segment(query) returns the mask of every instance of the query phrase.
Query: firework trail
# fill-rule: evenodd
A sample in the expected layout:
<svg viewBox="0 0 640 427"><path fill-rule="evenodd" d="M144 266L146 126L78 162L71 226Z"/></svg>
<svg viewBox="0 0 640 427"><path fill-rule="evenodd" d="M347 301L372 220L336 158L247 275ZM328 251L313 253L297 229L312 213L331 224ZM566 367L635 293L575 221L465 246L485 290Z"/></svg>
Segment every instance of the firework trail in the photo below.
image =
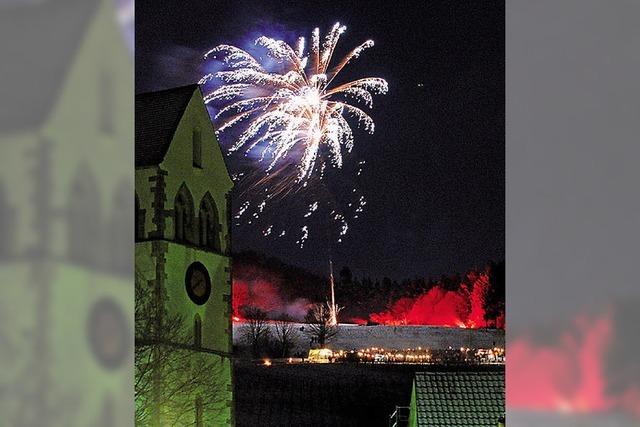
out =
<svg viewBox="0 0 640 427"><path fill-rule="evenodd" d="M366 203L364 196L352 190L358 201L347 203L346 209L331 205L334 198L326 191L318 191L327 172L328 165L336 169L342 168L344 152L350 153L354 146L354 135L348 119L352 119L367 132L374 133L374 121L362 108L352 104L360 103L371 109L374 95L387 93L388 83L381 78L367 77L343 83L336 83L336 78L349 62L359 57L364 50L373 46L373 41L368 40L349 52L342 60L334 63L333 56L338 42L346 27L336 23L321 42L319 28L313 31L309 50L303 37L299 38L295 48L283 41L261 36L254 43L266 52L267 57L262 63L248 52L234 46L223 44L212 49L204 55L205 60L215 59L223 63L225 70L207 74L200 81L201 85L219 82L214 89L205 95L205 103L218 106L215 118L219 135L234 128L241 130L229 149L230 153L241 152L246 156L257 155L258 161L266 163L266 167L249 177L238 174L235 179L250 178L252 184L245 193L249 199L261 194L258 202L244 202L235 217L237 221L246 214L248 225L260 218L268 204L293 195L302 201L299 192L304 189L317 198L307 197L306 210L302 217L309 218L313 214L319 215L318 202L327 207L326 216L339 224L338 241L348 231L346 210L356 210L355 219ZM302 235L296 242L302 246L309 235L308 226L305 224L298 228ZM284 236L284 229L277 234L271 224L262 231L265 236ZM268 64L276 62L276 71L269 70ZM359 162L359 176L364 162Z"/></svg>

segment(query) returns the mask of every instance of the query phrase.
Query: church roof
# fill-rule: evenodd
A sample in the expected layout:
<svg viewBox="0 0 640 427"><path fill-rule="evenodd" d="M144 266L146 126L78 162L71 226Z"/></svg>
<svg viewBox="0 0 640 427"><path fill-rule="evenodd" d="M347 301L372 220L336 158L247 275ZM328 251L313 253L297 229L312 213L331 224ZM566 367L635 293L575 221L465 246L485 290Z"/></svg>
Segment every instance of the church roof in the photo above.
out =
<svg viewBox="0 0 640 427"><path fill-rule="evenodd" d="M183 114L194 92L200 88L196 84L159 91L137 94L135 98L135 167L156 165L162 162L172 141L173 136Z"/></svg>
<svg viewBox="0 0 640 427"><path fill-rule="evenodd" d="M417 426L424 427L456 426L461 427L497 427L499 417L504 416L505 412L505 384L504 371L436 372L415 372L415 391L417 418Z"/></svg>

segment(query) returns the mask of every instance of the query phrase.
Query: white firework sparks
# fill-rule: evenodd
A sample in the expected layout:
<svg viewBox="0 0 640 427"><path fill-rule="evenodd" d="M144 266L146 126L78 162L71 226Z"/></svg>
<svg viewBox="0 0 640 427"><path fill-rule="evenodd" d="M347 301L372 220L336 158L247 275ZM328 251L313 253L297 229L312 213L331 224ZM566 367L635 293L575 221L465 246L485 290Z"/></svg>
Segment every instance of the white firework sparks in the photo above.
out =
<svg viewBox="0 0 640 427"><path fill-rule="evenodd" d="M244 201L242 205L238 212L238 213L235 217L236 219L240 219L245 212L246 212L250 205L250 202L248 201Z"/></svg>
<svg viewBox="0 0 640 427"><path fill-rule="evenodd" d="M304 248L304 243L305 243L309 236L309 233L308 226L304 225L301 229L302 234L299 240L296 241L296 242L302 250L303 246Z"/></svg>
<svg viewBox="0 0 640 427"><path fill-rule="evenodd" d="M313 202L309 207L309 209L305 215L303 216L306 218L310 217L318 208L318 202Z"/></svg>
<svg viewBox="0 0 640 427"><path fill-rule="evenodd" d="M254 57L242 49L229 45L219 45L205 54L204 58L218 58L227 66L226 70L204 76L199 83L204 84L213 79L219 79L224 83L204 97L206 102L220 102L224 104L217 114L215 119L222 119L217 131L222 132L232 127L243 125L244 129L230 150L235 151L242 149L247 153L255 149L261 148L260 161L269 158L267 172L288 156L294 156L298 169L297 181L305 183L317 166L323 173L326 161L339 169L343 163L343 149L350 153L354 143L353 132L346 118L351 116L371 134L374 130L374 121L364 110L349 103L349 98L372 108L373 95L387 93L388 87L387 82L381 78L367 77L340 84L333 84L336 77L349 62L374 45L373 41L369 40L356 47L339 62L332 64L332 57L339 39L346 27L336 22L321 44L319 28L313 30L310 47L307 51L304 38L300 38L295 48L284 42L263 36L256 39L256 44L264 48L270 58L281 65L280 72L270 72Z"/></svg>

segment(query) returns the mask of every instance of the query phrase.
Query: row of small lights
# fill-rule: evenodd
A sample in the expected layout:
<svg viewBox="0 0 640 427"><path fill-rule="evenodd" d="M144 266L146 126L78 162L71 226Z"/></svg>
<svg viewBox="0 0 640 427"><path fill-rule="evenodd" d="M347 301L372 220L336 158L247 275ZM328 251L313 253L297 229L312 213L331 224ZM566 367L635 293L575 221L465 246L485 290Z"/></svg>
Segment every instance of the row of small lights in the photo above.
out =
<svg viewBox="0 0 640 427"><path fill-rule="evenodd" d="M389 350L385 351L385 348L370 347L372 348L361 349L357 351L357 356L361 359L370 360L375 360L376 356L386 357L388 361L394 362L399 361L418 363L423 362L429 362L433 359L428 348L417 347L417 349L407 348L403 351ZM491 349L474 349L467 347L460 347L460 352L465 354L465 360L468 360L469 352L475 351L474 356L482 358L489 357L496 360L500 357L503 362L505 359L505 348L495 347ZM355 351L348 351L340 350L332 355L338 359L346 358L348 354L356 353ZM265 359L262 364L270 367L272 363L269 359ZM287 363L294 363L294 358L289 358ZM447 349L453 351L452 346Z"/></svg>
<svg viewBox="0 0 640 427"><path fill-rule="evenodd" d="M404 353L401 351L389 350L387 351L383 348L374 347L360 350L357 353L360 358L373 359L377 356L387 357L391 361L401 360L410 361L427 361L431 360L432 356L429 349L422 349L422 346L415 349L408 348L404 349ZM503 348L495 347L491 349L472 349L468 347L461 347L460 352L465 354L465 357L469 357L468 353L475 350L474 356L479 357L483 357L490 356L494 358L503 357L505 352ZM343 351L341 350L338 354L339 356L343 356ZM449 347L450 352L454 350L452 347Z"/></svg>

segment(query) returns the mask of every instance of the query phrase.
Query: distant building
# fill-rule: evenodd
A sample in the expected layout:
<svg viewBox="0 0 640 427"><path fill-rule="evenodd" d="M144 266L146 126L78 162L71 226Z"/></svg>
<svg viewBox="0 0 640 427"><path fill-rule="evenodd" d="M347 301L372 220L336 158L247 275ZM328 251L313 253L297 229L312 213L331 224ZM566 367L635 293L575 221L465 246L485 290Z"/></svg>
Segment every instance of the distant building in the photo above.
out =
<svg viewBox="0 0 640 427"><path fill-rule="evenodd" d="M189 350L191 355L185 364L184 373L188 376L194 367L205 362L215 365L214 371L202 373L216 378L216 387L196 390L188 396L172 396L173 400L187 401L185 405L192 412L180 422L197 426L233 426L232 369L230 355L232 348L231 314L230 194L233 184L230 178L207 111L199 87L193 85L161 91L136 95L135 212L135 264L137 277L141 277L150 296L162 298L161 308L171 314L179 314L190 331L190 342L165 343ZM151 424L166 425L161 419ZM161 394L167 390L153 390Z"/></svg>
<svg viewBox="0 0 640 427"><path fill-rule="evenodd" d="M413 386L410 409L409 427L504 427L505 397L504 368L480 371L416 372Z"/></svg>

